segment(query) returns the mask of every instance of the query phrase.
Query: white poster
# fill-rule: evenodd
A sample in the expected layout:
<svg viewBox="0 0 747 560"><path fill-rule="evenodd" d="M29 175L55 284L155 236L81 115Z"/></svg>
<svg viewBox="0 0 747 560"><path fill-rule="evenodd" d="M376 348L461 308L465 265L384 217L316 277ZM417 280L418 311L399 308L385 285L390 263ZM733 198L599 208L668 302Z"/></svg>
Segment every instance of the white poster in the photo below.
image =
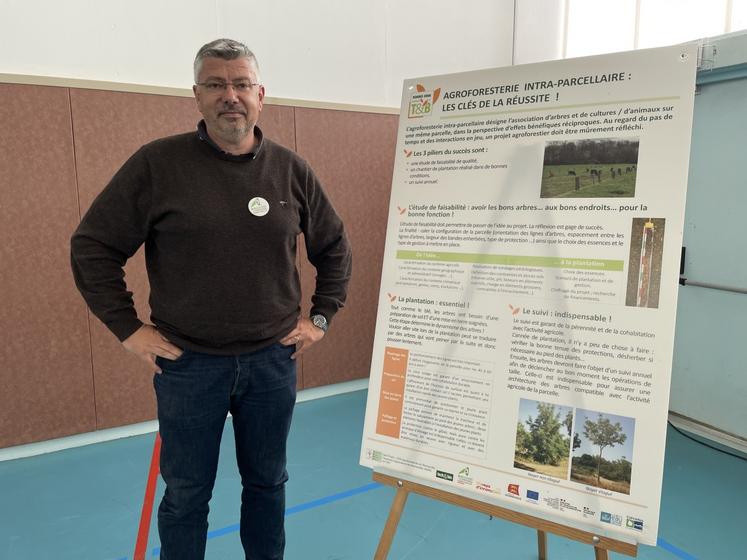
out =
<svg viewBox="0 0 747 560"><path fill-rule="evenodd" d="M655 545L659 512L696 67L697 46L689 45L407 80L404 87L361 459L362 465L426 482L433 486L623 540Z"/></svg>

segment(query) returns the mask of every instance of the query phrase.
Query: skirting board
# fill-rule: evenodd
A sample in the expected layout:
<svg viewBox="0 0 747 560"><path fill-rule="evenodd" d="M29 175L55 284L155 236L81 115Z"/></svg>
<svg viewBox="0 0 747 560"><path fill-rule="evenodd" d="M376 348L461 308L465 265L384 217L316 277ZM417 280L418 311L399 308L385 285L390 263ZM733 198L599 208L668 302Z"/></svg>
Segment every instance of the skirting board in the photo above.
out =
<svg viewBox="0 0 747 560"><path fill-rule="evenodd" d="M673 411L669 411L669 420L675 426L694 435L707 439L747 455L747 439L721 430L713 426L698 421Z"/></svg>
<svg viewBox="0 0 747 560"><path fill-rule="evenodd" d="M155 420L146 422L91 432L39 442L15 446L0 450L0 462L39 455L92 444L150 433L155 433L158 429L158 422ZM367 389L369 380L365 378L346 382L307 389L298 392L296 403Z"/></svg>

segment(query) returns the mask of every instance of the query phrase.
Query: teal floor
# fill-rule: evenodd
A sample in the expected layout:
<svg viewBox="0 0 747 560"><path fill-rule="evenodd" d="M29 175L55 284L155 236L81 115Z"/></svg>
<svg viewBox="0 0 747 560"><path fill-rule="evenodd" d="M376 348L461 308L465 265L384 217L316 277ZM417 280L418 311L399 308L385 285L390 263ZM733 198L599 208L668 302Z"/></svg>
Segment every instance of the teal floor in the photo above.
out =
<svg viewBox="0 0 747 560"><path fill-rule="evenodd" d="M150 434L30 458L0 463L0 560L132 560L154 436ZM392 489L371 484L371 470L357 466L365 405L365 390L298 404L290 439L286 560L362 560L372 558L394 494ZM658 547L640 546L638 557L645 560L719 560L747 558L747 462L710 450L669 429ZM537 559L535 534L531 530L414 495L408 500L389 558L395 560ZM238 537L239 481L233 457L231 421L226 426L219 475L212 503L207 560L243 559ZM549 542L550 560L593 560L592 548L551 535ZM159 544L154 522L151 528L147 558L157 558ZM613 553L611 559L627 558Z"/></svg>

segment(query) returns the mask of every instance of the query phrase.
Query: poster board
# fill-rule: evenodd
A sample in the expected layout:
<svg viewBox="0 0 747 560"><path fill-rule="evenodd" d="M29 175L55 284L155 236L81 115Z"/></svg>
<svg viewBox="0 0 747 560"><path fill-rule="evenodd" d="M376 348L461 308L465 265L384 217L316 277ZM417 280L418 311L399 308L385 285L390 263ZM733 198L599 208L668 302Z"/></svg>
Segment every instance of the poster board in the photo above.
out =
<svg viewBox="0 0 747 560"><path fill-rule="evenodd" d="M697 47L689 45L406 80L404 86L361 458L362 466L402 474L449 491L644 545L656 542L662 479L680 253L691 134Z"/></svg>

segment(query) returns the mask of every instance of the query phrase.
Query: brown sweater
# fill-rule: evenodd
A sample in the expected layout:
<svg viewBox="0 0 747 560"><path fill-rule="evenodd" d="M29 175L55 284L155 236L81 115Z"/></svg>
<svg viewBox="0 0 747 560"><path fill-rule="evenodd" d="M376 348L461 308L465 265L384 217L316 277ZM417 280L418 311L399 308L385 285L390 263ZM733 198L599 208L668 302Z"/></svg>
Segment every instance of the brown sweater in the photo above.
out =
<svg viewBox="0 0 747 560"><path fill-rule="evenodd" d="M250 352L277 341L293 328L299 316L301 291L295 262L297 235L303 232L309 259L318 272L311 312L324 315L329 321L344 303L351 270L351 252L342 224L310 167L296 154L263 137L258 128L259 147L252 155L236 157L222 152L205 136L203 124L202 134L188 133L157 140L140 148L121 168L87 211L71 240L71 257L75 282L93 313L122 341L142 326L124 282L123 266L144 242L150 289L151 320L167 338L184 349L226 355ZM266 200L250 210L248 204L257 197Z"/></svg>

